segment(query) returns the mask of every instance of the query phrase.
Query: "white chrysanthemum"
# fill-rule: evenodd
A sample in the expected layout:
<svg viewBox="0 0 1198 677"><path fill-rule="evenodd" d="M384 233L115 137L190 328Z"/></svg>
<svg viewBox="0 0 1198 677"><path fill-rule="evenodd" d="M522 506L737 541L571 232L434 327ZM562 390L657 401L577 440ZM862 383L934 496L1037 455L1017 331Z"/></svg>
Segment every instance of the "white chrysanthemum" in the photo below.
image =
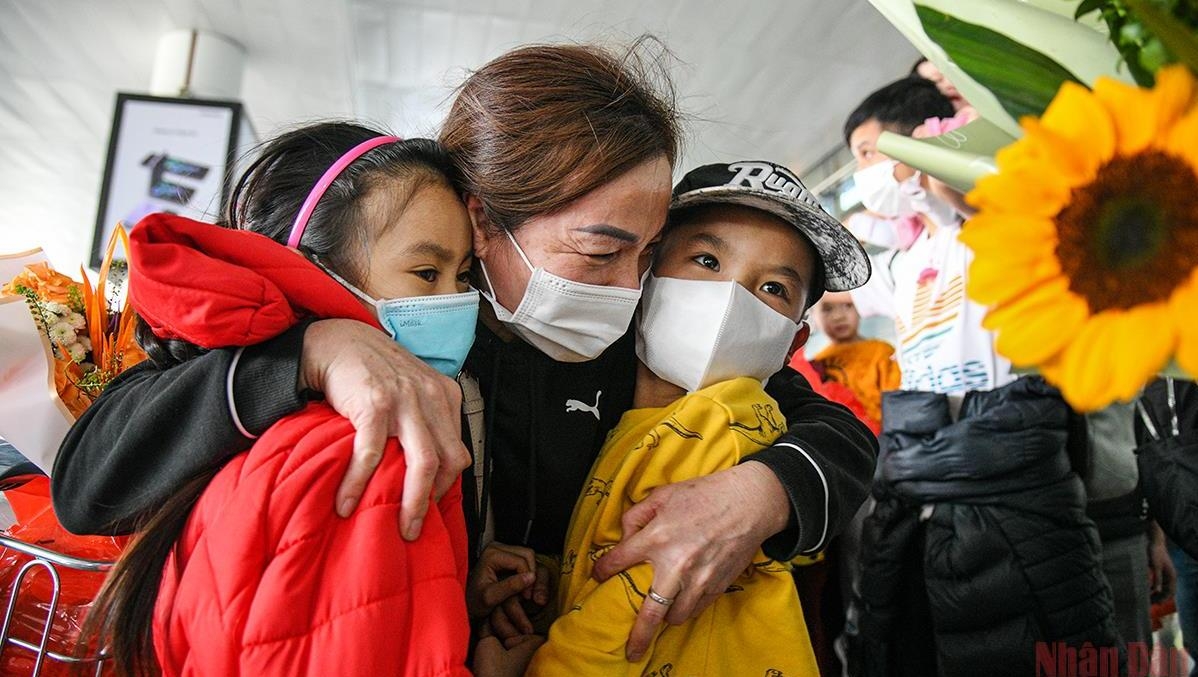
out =
<svg viewBox="0 0 1198 677"><path fill-rule="evenodd" d="M77 342L68 346L67 350L71 358L76 362L82 362L87 355L87 351L81 343Z"/></svg>
<svg viewBox="0 0 1198 677"><path fill-rule="evenodd" d="M42 302L42 307L45 312L64 318L72 312L69 307L62 303L51 301Z"/></svg>
<svg viewBox="0 0 1198 677"><path fill-rule="evenodd" d="M89 337L85 336L80 336L77 341L83 346L85 350L90 352L93 348L93 345Z"/></svg>
<svg viewBox="0 0 1198 677"><path fill-rule="evenodd" d="M48 331L49 336L52 342L56 344L64 344L69 345L76 342L76 334L74 329L71 325L64 321L59 321L51 326Z"/></svg>
<svg viewBox="0 0 1198 677"><path fill-rule="evenodd" d="M71 312L63 319L76 330L82 330L86 325L86 319L82 314L75 312Z"/></svg>

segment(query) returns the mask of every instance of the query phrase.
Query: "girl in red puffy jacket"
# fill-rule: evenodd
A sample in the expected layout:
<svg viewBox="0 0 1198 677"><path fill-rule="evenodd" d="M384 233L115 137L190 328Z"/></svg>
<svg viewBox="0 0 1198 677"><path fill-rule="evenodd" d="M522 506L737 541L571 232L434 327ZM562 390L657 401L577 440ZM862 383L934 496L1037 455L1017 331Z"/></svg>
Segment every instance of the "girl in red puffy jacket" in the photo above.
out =
<svg viewBox="0 0 1198 677"><path fill-rule="evenodd" d="M357 510L347 519L333 513L334 495L352 455L354 427L324 403L314 402L265 431L250 450L196 478L161 508L114 570L91 614L89 629L110 645L119 673L182 675L464 675L469 633L464 597L467 557L460 487L455 484L429 512L418 540L404 541L397 524L406 468L398 442L392 438ZM159 367L183 361L211 347L254 346L310 319L342 318L375 326L439 372L456 376L472 342L478 302L466 279L472 262L470 220L456 190L450 161L434 142L420 139L404 141L349 123L321 123L286 133L267 144L233 190L222 228L167 214L150 215L132 230L130 252L130 301L141 317L138 338ZM480 671L506 669L513 655L489 642L475 659ZM233 407L226 414L245 432Z"/></svg>

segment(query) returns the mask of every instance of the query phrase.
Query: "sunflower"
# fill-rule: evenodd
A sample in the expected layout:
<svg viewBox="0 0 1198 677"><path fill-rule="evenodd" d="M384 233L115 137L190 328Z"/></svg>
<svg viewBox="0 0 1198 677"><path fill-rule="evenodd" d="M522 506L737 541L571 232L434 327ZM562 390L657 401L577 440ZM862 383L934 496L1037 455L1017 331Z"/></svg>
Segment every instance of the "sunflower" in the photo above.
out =
<svg viewBox="0 0 1198 677"><path fill-rule="evenodd" d="M1021 123L1026 136L997 154L998 173L980 180L967 200L980 210L965 226L960 237L975 253L966 289L972 299L991 307L983 325L997 332L997 350L1018 367L1036 367L1077 410L1088 411L1135 397L1140 388L1172 360L1189 375L1198 375L1198 104L1194 79L1183 66L1160 70L1155 89L1147 90L1101 78L1092 90L1066 82L1040 119L1025 118Z"/></svg>

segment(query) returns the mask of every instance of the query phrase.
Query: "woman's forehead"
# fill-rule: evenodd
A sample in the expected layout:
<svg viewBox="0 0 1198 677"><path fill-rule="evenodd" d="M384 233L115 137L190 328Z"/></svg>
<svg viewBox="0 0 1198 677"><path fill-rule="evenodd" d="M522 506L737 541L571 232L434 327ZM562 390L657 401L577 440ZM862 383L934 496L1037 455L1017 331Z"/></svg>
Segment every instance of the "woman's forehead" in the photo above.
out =
<svg viewBox="0 0 1198 677"><path fill-rule="evenodd" d="M546 225L551 227L561 238L572 238L582 234L597 237L614 237L621 240L642 242L654 238L665 222L671 194L669 165L663 156L654 161L641 164L609 182L600 186L547 218L530 220L526 226Z"/></svg>

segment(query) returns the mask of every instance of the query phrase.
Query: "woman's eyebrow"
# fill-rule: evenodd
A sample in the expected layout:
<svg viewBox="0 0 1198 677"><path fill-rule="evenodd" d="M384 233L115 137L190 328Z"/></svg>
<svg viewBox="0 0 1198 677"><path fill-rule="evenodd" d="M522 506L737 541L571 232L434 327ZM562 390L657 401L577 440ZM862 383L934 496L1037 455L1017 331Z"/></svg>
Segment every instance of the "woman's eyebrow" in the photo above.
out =
<svg viewBox="0 0 1198 677"><path fill-rule="evenodd" d="M623 242L632 243L638 242L639 238L636 234L608 224L599 223L581 227L574 229L575 232L579 232L609 237Z"/></svg>

